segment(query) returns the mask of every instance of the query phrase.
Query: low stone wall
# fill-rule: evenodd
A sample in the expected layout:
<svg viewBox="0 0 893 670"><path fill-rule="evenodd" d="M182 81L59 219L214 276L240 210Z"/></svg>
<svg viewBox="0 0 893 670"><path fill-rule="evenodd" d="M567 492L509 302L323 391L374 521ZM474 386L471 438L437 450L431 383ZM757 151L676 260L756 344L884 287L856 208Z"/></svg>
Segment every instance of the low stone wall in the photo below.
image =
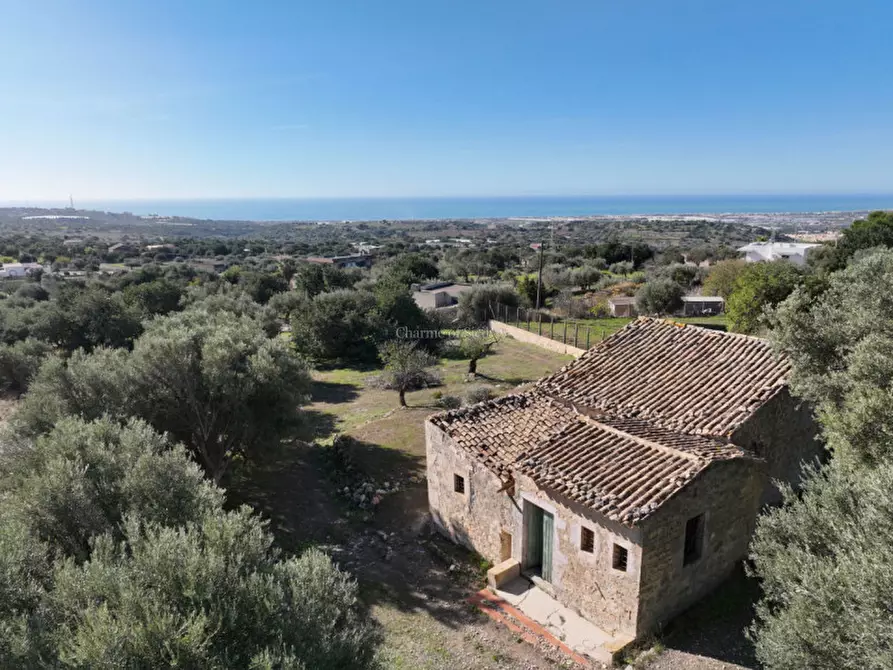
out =
<svg viewBox="0 0 893 670"><path fill-rule="evenodd" d="M520 341L536 345L549 350L576 357L580 357L587 350L578 348L520 328L505 323L500 321L490 320L488 325L492 331L508 335Z"/></svg>

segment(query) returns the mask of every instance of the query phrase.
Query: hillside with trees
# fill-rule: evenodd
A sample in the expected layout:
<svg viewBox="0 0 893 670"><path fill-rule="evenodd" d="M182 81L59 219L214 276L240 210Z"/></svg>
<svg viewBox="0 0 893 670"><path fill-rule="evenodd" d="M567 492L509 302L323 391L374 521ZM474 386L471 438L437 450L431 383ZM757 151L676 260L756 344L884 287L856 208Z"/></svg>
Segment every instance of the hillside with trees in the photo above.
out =
<svg viewBox="0 0 893 670"><path fill-rule="evenodd" d="M733 249L738 231L687 222L690 244L659 245L615 230L604 240L569 221L542 250L529 248L542 229L459 227L474 243L431 245L410 233L427 225L369 225L383 235L370 269L307 261L307 255L355 251L342 232L323 225L306 237L208 237L128 240L13 233L0 238L6 264L31 261L41 266L23 277L0 279L0 385L13 412L0 439L0 666L11 667L372 668L395 656L394 639L407 646L405 619L382 635L381 609L373 616L355 575L399 589L400 580L379 565L395 561L391 528L416 527L422 490L423 418L433 411L474 404L561 367L567 357L532 351L481 330L497 305L504 315L534 313L566 326L576 321L627 322L606 316L607 300L618 295L635 300L641 314L677 317L684 297L715 294L726 300L727 313L710 325L770 337L793 362L792 390L818 411L831 460L813 474L805 491L763 517L753 548L753 571L764 591L751 632L761 661L769 668L886 668L892 663L883 642L893 630L887 602L891 516L884 493L892 469L885 440L890 432L888 373L893 317L887 305L893 266L886 233L890 215L875 212L846 231L837 245L822 246L803 268L785 262L743 263ZM457 304L443 311L420 308L413 293L428 282L467 280ZM424 582L446 550L425 539L420 554L404 547L405 569ZM452 571L476 559L448 555L438 605L446 609ZM391 618L420 608L403 592ZM447 621L430 634L455 642ZM340 542L340 561L327 549ZM386 558L369 559L370 546Z"/></svg>

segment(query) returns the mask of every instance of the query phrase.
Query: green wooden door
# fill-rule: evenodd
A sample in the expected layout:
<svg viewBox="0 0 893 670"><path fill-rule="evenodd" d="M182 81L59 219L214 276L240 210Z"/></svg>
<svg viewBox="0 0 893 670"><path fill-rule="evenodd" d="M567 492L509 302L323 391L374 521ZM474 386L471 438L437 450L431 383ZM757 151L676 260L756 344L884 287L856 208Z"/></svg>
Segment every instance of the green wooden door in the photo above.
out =
<svg viewBox="0 0 893 670"><path fill-rule="evenodd" d="M543 509L527 502L529 513L527 528L528 533L527 542L526 568L534 568L540 565L542 560L543 538Z"/></svg>
<svg viewBox="0 0 893 670"><path fill-rule="evenodd" d="M541 577L546 581L552 582L553 531L554 523L554 519L553 515L547 512L541 511L542 515L542 566Z"/></svg>

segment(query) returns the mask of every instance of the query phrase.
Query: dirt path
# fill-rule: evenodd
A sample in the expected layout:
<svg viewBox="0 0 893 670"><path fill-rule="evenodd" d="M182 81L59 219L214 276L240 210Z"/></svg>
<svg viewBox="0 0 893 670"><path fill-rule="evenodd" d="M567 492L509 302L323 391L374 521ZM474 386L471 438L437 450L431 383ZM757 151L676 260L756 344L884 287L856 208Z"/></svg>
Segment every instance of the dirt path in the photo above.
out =
<svg viewBox="0 0 893 670"><path fill-rule="evenodd" d="M230 485L232 503L249 503L268 518L278 542L286 551L298 551L312 543L324 548L340 566L358 577L363 601L380 627L383 640L381 654L384 667L418 670L544 670L571 666L557 650L534 648L466 603L469 595L481 585L482 572L467 552L432 534L427 527L427 495L424 483L417 483L387 497L380 513L371 518L349 506L325 475L326 466L321 448L300 443L290 446L264 468L256 468Z"/></svg>

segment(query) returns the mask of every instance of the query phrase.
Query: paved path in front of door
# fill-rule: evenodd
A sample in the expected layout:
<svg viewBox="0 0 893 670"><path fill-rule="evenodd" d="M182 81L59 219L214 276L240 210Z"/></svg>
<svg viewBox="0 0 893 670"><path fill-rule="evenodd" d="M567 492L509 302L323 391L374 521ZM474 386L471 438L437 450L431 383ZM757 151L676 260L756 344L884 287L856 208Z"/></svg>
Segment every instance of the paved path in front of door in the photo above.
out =
<svg viewBox="0 0 893 670"><path fill-rule="evenodd" d="M576 652L604 663L610 663L613 654L630 642L630 638L613 636L579 615L533 584L522 576L494 592L498 596L528 617L542 626L556 638Z"/></svg>

